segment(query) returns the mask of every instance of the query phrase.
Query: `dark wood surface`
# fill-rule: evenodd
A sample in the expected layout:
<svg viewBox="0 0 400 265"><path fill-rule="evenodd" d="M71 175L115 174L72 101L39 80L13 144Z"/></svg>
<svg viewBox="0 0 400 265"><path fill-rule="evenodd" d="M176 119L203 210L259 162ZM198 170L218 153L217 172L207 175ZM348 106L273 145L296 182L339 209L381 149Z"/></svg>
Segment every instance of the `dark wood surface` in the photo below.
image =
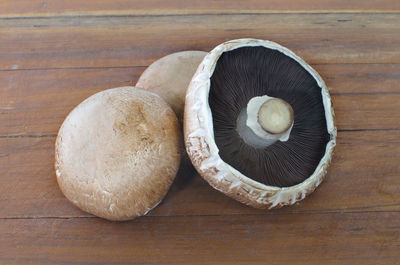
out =
<svg viewBox="0 0 400 265"><path fill-rule="evenodd" d="M400 1L374 1L287 1L155 1L77 1L4 0L0 2L0 264L325 264L400 264ZM58 189L53 168L54 142L59 126L72 108L94 93L108 88L134 84L147 65L160 57L176 51L195 49L207 51L225 40L248 37L273 40L286 46L309 62L322 76L331 90L337 118L338 134L337 147L326 180L311 196L293 206L271 211L258 210L242 205L214 190L188 166L181 171L162 204L145 216L132 221L119 223L104 221L81 211L68 202Z"/></svg>

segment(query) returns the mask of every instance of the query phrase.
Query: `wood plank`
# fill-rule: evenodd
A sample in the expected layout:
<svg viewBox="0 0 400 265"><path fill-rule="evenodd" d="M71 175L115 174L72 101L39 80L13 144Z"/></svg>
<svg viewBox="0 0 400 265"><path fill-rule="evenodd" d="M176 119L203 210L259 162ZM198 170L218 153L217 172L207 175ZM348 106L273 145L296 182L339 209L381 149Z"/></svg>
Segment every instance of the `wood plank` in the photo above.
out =
<svg viewBox="0 0 400 265"><path fill-rule="evenodd" d="M324 79L328 87L331 87L331 94L364 93L370 94L383 93L400 93L400 64L356 64L352 65L334 64L325 64L321 65L312 65Z"/></svg>
<svg viewBox="0 0 400 265"><path fill-rule="evenodd" d="M320 1L300 0L296 1L282 0L277 0L259 1L255 0L245 1L214 1L210 0L200 1L183 1L174 0L170 1L156 0L152 0L144 1L136 0L94 1L86 1L72 0L68 1L56 0L49 1L35 0L20 0L18 1L4 1L0 2L0 17L54 16L63 15L128 15L186 14L211 13L246 13L255 12L260 13L283 12L373 12L394 12L400 10L400 5L398 1L388 0L377 0L372 2L345 0Z"/></svg>
<svg viewBox="0 0 400 265"><path fill-rule="evenodd" d="M333 95L332 99L335 110L336 124L339 130L353 130L376 129L400 129L399 119L400 121L400 94L378 94L366 95L364 94L356 95L350 94L352 95Z"/></svg>
<svg viewBox="0 0 400 265"><path fill-rule="evenodd" d="M303 0L231 1L125 0L105 1L18 0L0 2L0 264L290 264L367 264L398 265L400 257L400 118L400 2L391 0L362 1L348 0L317 1ZM164 201L147 216L129 222L115 223L99 219L81 211L68 202L58 189L53 168L55 135L63 119L74 106L92 94L107 88L134 84L146 65L158 58L172 52L191 49L209 50L221 42L241 36L275 40L295 51L318 70L332 89L339 131L337 148L326 180L310 197L290 207L272 211L263 211L244 206L213 189L195 173L189 165L182 169Z"/></svg>
<svg viewBox="0 0 400 265"><path fill-rule="evenodd" d="M131 68L90 69L70 69L15 71L0 71L0 125L0 135L43 135L56 134L66 115L79 103L91 95L107 88L134 84L145 67L133 67ZM400 128L398 123L400 112L400 88L397 84L400 80L400 64L392 65L314 65L325 79L328 86L332 88L333 100L336 109L337 123L339 129L377 129Z"/></svg>
<svg viewBox="0 0 400 265"><path fill-rule="evenodd" d="M251 214L273 214L303 212L313 212L380 211L400 211L400 163L400 130L393 131L372 131L340 132L338 136L338 143L332 164L329 169L327 178L321 186L309 197L294 206L268 212L247 207L227 197L221 193L213 189L194 172L192 168L187 167L181 171L167 196L161 205L149 213L153 216ZM53 167L54 159L54 137L41 137L37 138L0 138L0 218L45 217L72 217L89 216L76 208L65 199L58 188Z"/></svg>
<svg viewBox="0 0 400 265"><path fill-rule="evenodd" d="M66 69L39 71L24 71L0 72L0 83L2 87L0 93L0 135L11 134L16 135L25 134L29 135L52 134L56 133L64 118L73 108L77 104L89 96L104 89L109 88L136 84L136 80L143 71L144 67L130 68L94 69Z"/></svg>
<svg viewBox="0 0 400 265"><path fill-rule="evenodd" d="M342 63L400 63L400 14L269 14L265 15L247 14L234 15L156 16L77 17L72 19L68 18L3 19L0 24L0 70L20 69L92 67L146 66L156 59L173 52L194 49L208 51L225 40L247 37L273 40L291 49L311 64Z"/></svg>
<svg viewBox="0 0 400 265"><path fill-rule="evenodd" d="M248 216L206 216L163 218L158 217L142 218L130 222L113 223L98 219L56 219L0 220L0 248L2 252L0 262L6 264L133 264L299 264L328 264L397 265L400 258L400 213L343 213Z"/></svg>

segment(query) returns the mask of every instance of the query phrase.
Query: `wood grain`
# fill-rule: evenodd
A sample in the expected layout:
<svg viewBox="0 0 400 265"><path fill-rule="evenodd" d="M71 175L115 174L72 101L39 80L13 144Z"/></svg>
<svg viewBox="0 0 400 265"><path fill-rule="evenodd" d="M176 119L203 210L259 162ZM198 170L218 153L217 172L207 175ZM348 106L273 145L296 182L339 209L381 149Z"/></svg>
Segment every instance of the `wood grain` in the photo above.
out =
<svg viewBox="0 0 400 265"><path fill-rule="evenodd" d="M321 1L299 0L295 1L285 0L274 0L260 1L252 0L242 1L238 0L228 1L221 1L203 0L205 1L153 0L142 1L138 0L92 1L69 0L71 1L54 0L50 1L36 0L19 0L17 1L4 1L0 2L0 17L7 17L48 16L83 15L120 15L133 14L137 15L162 14L187 14L210 13L260 13L283 12L373 12L391 12L400 11L400 5L397 1L385 0L366 1L342 0Z"/></svg>
<svg viewBox="0 0 400 265"><path fill-rule="evenodd" d="M66 69L44 70L14 71L0 71L0 83L4 85L0 92L0 135L52 135L56 134L62 122L68 113L78 104L86 98L95 93L108 88L135 84L144 67L96 69ZM399 123L400 117L400 89L397 84L400 78L400 65L359 65L316 65L316 68L326 80L328 87L332 88L333 101L336 112L338 130L369 129L400 129Z"/></svg>
<svg viewBox="0 0 400 265"><path fill-rule="evenodd" d="M249 216L204 216L171 218L155 217L141 218L131 222L113 223L98 219L68 219L0 220L0 247L3 251L0 262L6 264L133 264L267 264L330 264L397 265L400 258L400 212L388 212L386 213L343 213Z"/></svg>
<svg viewBox="0 0 400 265"><path fill-rule="evenodd" d="M330 93L335 95L352 94L356 93L361 94L387 94L391 93L396 94L400 93L400 64L355 64L351 65L335 64L326 64L324 65L313 65L313 66L323 78L327 85L331 89Z"/></svg>
<svg viewBox="0 0 400 265"><path fill-rule="evenodd" d="M356 95L333 95L332 100L335 108L336 124L339 130L354 130L377 129L400 129L399 119L400 121L400 94L378 94L364 95L366 94Z"/></svg>
<svg viewBox="0 0 400 265"><path fill-rule="evenodd" d="M369 131L339 132L338 142L333 161L326 180L311 196L296 205L271 212L271 214L302 212L334 212L357 211L400 211L400 179L398 173L400 169L400 130L392 131ZM0 206L0 218L45 217L70 217L89 216L76 208L65 199L58 188L53 167L54 161L54 137L41 137L37 138L6 138L0 139ZM153 216L251 214L267 214L268 212L247 207L233 200L214 190L188 167L181 171L164 201L160 206L149 213Z"/></svg>
<svg viewBox="0 0 400 265"><path fill-rule="evenodd" d="M400 258L400 166L400 2L388 0L365 1L347 0L318 1L302 0L233 1L123 0L108 1L54 0L0 1L0 264L291 264L367 264L398 265ZM285 45L314 66L331 89L339 130L337 147L326 179L314 193L298 204L273 211L263 211L244 206L213 189L197 175L189 165L183 167L162 204L146 216L129 222L113 223L93 217L70 204L58 189L53 168L54 143L58 128L69 111L88 96L108 88L134 84L145 67L157 59L172 52L194 49L208 51L223 41L245 37L268 39Z"/></svg>
<svg viewBox="0 0 400 265"><path fill-rule="evenodd" d="M218 44L231 39L249 37L272 40L288 47L311 64L342 63L400 63L400 14L286 14L284 18L279 14L258 15L254 14L233 15L147 16L86 17L62 18L2 19L0 25L0 70L51 68L146 66L156 59L173 52L192 49L209 51Z"/></svg>
<svg viewBox="0 0 400 265"><path fill-rule="evenodd" d="M24 71L0 72L0 84L4 85L0 92L0 131L0 135L12 134L13 135L33 135L56 134L60 125L65 117L73 108L77 104L89 96L104 89L135 84L138 77L144 69L142 66L137 68L87 69L66 69L39 71Z"/></svg>

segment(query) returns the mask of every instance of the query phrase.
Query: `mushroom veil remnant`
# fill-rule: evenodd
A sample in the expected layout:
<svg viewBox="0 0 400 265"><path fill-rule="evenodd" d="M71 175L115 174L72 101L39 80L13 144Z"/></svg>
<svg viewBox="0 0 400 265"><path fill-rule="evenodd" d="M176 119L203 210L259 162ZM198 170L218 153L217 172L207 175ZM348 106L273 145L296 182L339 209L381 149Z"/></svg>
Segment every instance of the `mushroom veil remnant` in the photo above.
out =
<svg viewBox="0 0 400 265"><path fill-rule="evenodd" d="M226 42L218 46L207 55L200 65L189 86L186 97L184 124L185 130L185 143L189 156L197 170L213 187L242 202L258 208L273 208L295 203L313 191L322 181L326 173L336 141L336 129L334 123L334 115L328 90L324 82L317 72L291 51L273 42L253 39L240 39Z"/></svg>

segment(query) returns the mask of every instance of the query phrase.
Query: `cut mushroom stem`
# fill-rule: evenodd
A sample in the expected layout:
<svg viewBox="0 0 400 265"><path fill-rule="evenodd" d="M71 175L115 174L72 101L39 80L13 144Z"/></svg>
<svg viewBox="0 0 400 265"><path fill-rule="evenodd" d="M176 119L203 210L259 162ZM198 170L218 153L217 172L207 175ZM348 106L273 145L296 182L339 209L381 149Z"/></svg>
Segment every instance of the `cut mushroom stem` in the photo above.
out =
<svg viewBox="0 0 400 265"><path fill-rule="evenodd" d="M278 141L287 141L289 138L291 130L293 126L294 118L294 113L292 107L285 101L281 99L272 97L266 96L253 97L248 103L246 108L242 109L238 117L236 130L245 143L257 148L264 148Z"/></svg>

